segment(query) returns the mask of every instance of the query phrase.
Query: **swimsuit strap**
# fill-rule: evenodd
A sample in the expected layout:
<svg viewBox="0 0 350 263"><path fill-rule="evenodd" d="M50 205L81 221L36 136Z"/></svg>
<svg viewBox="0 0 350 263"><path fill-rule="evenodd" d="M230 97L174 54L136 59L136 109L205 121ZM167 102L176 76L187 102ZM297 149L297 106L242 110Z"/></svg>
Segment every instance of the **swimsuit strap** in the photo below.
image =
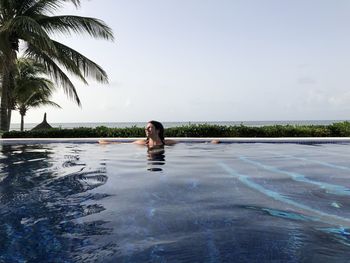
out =
<svg viewBox="0 0 350 263"><path fill-rule="evenodd" d="M162 144L160 145L155 145L158 146L164 146L165 144L165 143L164 139L161 139ZM149 145L149 138L147 138L145 143L148 147ZM154 146L153 145L153 147L154 147Z"/></svg>

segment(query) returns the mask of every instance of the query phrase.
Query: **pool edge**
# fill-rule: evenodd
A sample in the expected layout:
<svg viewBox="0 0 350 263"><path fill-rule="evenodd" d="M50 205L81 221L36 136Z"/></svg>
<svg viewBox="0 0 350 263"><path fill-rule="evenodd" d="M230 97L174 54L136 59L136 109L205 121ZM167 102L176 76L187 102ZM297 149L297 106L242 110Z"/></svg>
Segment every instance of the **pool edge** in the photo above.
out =
<svg viewBox="0 0 350 263"><path fill-rule="evenodd" d="M171 138L168 138L176 141L180 143L209 143L214 140L218 141L220 143L288 143L311 144L338 143L350 143L350 137L279 137L269 138L265 137L261 138L247 138L227 137L223 138L217 137L203 137L199 138L189 137L175 137ZM0 138L0 144L7 144L30 143L30 144L37 143L98 143L98 141L102 139L108 141L115 142L128 143L141 138L129 138L109 137L107 138L4 138Z"/></svg>

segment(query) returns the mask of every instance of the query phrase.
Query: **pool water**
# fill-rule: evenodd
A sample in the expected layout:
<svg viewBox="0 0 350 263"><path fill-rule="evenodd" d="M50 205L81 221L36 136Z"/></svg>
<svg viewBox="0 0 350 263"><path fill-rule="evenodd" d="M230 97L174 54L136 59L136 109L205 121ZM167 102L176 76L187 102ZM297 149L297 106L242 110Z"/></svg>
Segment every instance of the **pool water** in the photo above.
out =
<svg viewBox="0 0 350 263"><path fill-rule="evenodd" d="M91 143L49 143L26 145L2 144L0 157L0 262L212 262L350 262L350 144L264 144L260 143L238 144L227 144L183 143L149 152L146 148L130 144L99 145Z"/></svg>

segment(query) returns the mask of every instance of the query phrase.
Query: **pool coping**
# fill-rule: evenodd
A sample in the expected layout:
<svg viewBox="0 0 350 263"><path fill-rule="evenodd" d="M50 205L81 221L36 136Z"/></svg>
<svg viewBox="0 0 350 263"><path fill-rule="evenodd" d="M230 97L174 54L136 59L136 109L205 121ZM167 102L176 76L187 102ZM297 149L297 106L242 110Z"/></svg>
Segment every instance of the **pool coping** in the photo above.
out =
<svg viewBox="0 0 350 263"><path fill-rule="evenodd" d="M215 137L203 137L199 138L191 137L176 137L172 138L167 138L175 141L179 143L209 143L213 141L217 141L220 143L286 143L309 144L339 143L350 143L350 137L275 137L271 138L263 137L258 138L246 137L227 137L223 138ZM144 138L129 138L109 137L107 138L12 138L0 139L0 144L29 144L52 143L98 143L99 140L102 140L112 142L128 143Z"/></svg>

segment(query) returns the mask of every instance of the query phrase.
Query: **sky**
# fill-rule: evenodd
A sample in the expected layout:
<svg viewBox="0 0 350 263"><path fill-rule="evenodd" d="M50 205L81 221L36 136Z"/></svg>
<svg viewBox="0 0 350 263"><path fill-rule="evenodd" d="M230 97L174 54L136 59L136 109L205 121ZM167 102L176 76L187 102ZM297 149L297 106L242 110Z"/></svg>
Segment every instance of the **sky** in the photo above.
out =
<svg viewBox="0 0 350 263"><path fill-rule="evenodd" d="M61 13L100 18L114 30L115 42L94 39L81 35L64 36L58 35L53 37L74 48L99 64L106 70L109 77L109 84L99 84L90 79L88 87L73 78L83 106L78 106L59 89L51 99L60 105L62 109L47 107L29 110L24 121L28 123L40 123L46 111L49 123L66 122L145 122L151 119L163 121L261 121L284 120L341 120L350 119L350 1L344 0L151 0L85 0L79 9L67 4ZM20 122L19 114L14 112L12 122Z"/></svg>

